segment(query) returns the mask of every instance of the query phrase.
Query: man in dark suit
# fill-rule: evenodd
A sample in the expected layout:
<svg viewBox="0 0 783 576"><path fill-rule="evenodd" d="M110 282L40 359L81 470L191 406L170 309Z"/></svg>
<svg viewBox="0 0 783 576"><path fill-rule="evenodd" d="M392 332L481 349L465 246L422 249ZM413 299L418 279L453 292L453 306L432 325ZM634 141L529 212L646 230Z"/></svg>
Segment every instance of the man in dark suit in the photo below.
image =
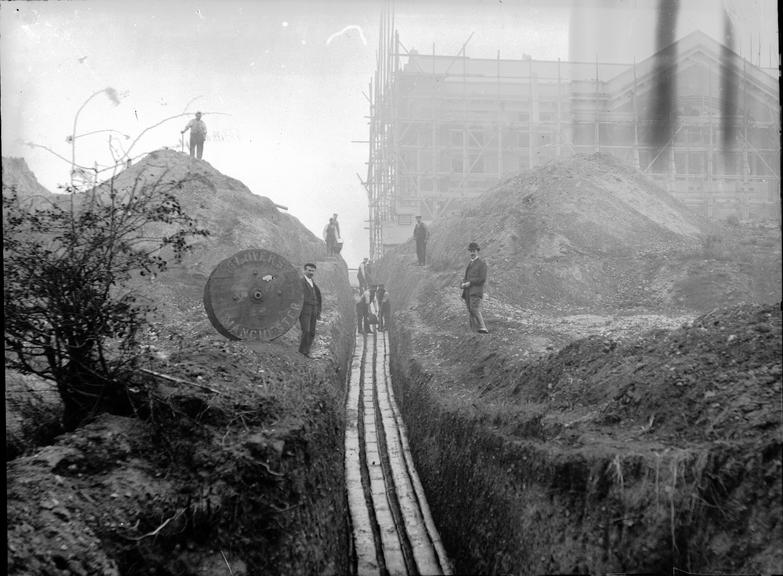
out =
<svg viewBox="0 0 783 576"><path fill-rule="evenodd" d="M481 311L481 306L483 295L483 290L487 275L487 265L478 255L480 248L476 242L470 242L468 249L470 256L470 261L466 269L463 281L461 284L462 292L462 298L465 300L469 315L470 328L480 333L484 334L488 333Z"/></svg>
<svg viewBox="0 0 783 576"><path fill-rule="evenodd" d="M379 331L389 330L390 314L390 302L389 293L384 291L384 293L381 299L379 317Z"/></svg>
<svg viewBox="0 0 783 576"><path fill-rule="evenodd" d="M361 294L359 299L356 304L357 326L358 333L363 334L373 332L369 323L369 291L363 291Z"/></svg>
<svg viewBox="0 0 783 576"><path fill-rule="evenodd" d="M367 268L369 259L365 256L363 260L359 265L357 273L357 277L359 284L359 288L362 293L368 288L367 281Z"/></svg>
<svg viewBox="0 0 783 576"><path fill-rule="evenodd" d="M316 322L320 319L322 303L321 293L313 278L316 270L316 265L312 263L306 263L304 266L304 275L301 280L304 295L302 308L299 319L300 320L301 336L299 350L302 354L309 357L312 344L315 336Z"/></svg>
<svg viewBox="0 0 783 576"><path fill-rule="evenodd" d="M385 293L385 288L384 284L379 284L375 293L374 298L377 310L380 312L380 307L384 297Z"/></svg>
<svg viewBox="0 0 783 576"><path fill-rule="evenodd" d="M426 262L426 245L429 238L429 231L425 224L421 220L422 216L416 216L416 223L414 227L413 234L416 244L417 257L419 266L424 266Z"/></svg>

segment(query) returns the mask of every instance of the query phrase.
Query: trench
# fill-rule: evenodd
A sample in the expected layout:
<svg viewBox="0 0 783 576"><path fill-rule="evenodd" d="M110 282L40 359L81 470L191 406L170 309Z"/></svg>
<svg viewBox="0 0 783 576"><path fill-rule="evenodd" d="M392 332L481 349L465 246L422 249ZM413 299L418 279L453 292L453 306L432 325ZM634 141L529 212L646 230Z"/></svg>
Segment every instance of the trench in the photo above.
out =
<svg viewBox="0 0 783 576"><path fill-rule="evenodd" d="M412 459L406 431L395 398L390 379L388 333L377 332L370 334L357 334L351 366L347 379L345 450L345 472L351 536L351 563L354 574L384 576L430 574L451 574L451 567L430 512L426 497Z"/></svg>

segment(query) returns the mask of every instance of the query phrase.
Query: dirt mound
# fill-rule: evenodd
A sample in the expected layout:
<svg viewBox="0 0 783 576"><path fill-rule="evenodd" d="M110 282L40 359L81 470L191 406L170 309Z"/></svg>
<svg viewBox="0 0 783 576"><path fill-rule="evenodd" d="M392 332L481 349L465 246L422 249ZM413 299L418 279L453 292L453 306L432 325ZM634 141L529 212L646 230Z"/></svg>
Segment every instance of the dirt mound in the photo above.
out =
<svg viewBox="0 0 783 576"><path fill-rule="evenodd" d="M211 232L183 262L137 284L143 296L158 307L142 339L144 358L127 391L136 399L137 414L105 415L37 451L30 433L13 445L25 453L7 463L8 573L133 574L215 574L219 573L340 574L348 572L348 546L342 463L343 380L353 341L353 306L346 265L342 260L325 260L325 245L289 214L281 213L268 199L254 195L242 184L212 169L208 164L171 151L159 151L116 176L113 186L121 193L162 180L183 183L177 195L185 210ZM229 342L209 324L202 302L204 283L217 262L249 246L279 252L299 269L304 261L316 261L325 304L310 360L297 352L299 326L270 343ZM44 407L7 401L7 419L18 437ZM36 384L14 377L17 400ZM45 405L47 416L56 403Z"/></svg>
<svg viewBox="0 0 783 576"><path fill-rule="evenodd" d="M655 330L620 341L598 336L578 340L533 362L520 361L518 343L507 330L496 330L489 338L443 331L436 323L418 324L420 306L394 315L393 376L417 462L439 530L459 573L597 573L618 572L668 573L674 568L695 572L778 573L783 565L783 550L779 549L781 504L781 314L779 306L769 308L742 306L708 314L674 330Z"/></svg>
<svg viewBox="0 0 783 576"><path fill-rule="evenodd" d="M515 396L520 404L532 402L546 404L546 410L584 414L572 431L591 426L643 431L646 438L684 446L694 442L758 439L776 440L780 432L782 329L780 306L758 307L745 305L715 311L673 330L658 329L622 342L596 336L576 341L540 363L523 370L510 389L493 391L507 400Z"/></svg>
<svg viewBox="0 0 783 576"><path fill-rule="evenodd" d="M340 458L341 379L323 347L324 361L311 366L285 347L268 343L255 349L204 334L181 343L158 343L159 354L166 355L149 365L154 371L178 378L181 382L162 380L151 391L150 412L138 418L105 415L29 456L15 459L7 465L8 574L57 573L67 568L73 574L145 573L153 569L165 574L235 573L344 573L347 545Z"/></svg>
<svg viewBox="0 0 783 576"><path fill-rule="evenodd" d="M458 573L515 573L700 572L777 573L783 570L781 539L781 387L780 232L759 226L709 226L629 168L597 155L552 164L509 180L457 214L433 224L428 268L417 267L411 242L383 257L378 270L392 298L392 374L416 461L436 523ZM466 246L471 239L479 242L489 267L489 285L483 308L490 335L471 334L458 286L467 261Z"/></svg>
<svg viewBox="0 0 783 576"><path fill-rule="evenodd" d="M463 261L466 244L465 238L476 240L484 251L500 258L531 259L553 259L565 255L637 256L696 249L702 236L710 231L710 226L697 215L635 171L607 155L576 155L566 160L550 163L537 169L506 180L452 217L437 224L446 232L433 239L431 252L434 259L452 265Z"/></svg>
<svg viewBox="0 0 783 576"><path fill-rule="evenodd" d="M159 182L175 182L182 187L175 193L186 213L197 220L197 225L210 231L210 236L199 240L193 253L186 258L181 265L173 266L167 280L182 279L182 288L191 283L203 283L220 261L243 249L262 248L278 253L300 270L306 261L322 260L326 257L325 244L294 217L280 210L269 198L252 193L242 182L218 172L205 161L191 159L187 154L169 150L159 150L148 155L141 161L118 174L111 185L122 195L138 187L154 186ZM106 190L110 184L106 182L99 189Z"/></svg>
<svg viewBox="0 0 783 576"><path fill-rule="evenodd" d="M710 224L628 166L607 155L596 154L588 156L582 155L547 165L505 181L456 214L434 223L427 256L434 272L464 270L467 242L477 240L490 267L489 294L521 306L563 311L593 309L611 310L641 307L676 310L693 309L702 312L737 301L764 302L774 296L767 287L757 290L754 279L781 272L779 241L761 251L722 241L732 232ZM402 250L413 251L410 242ZM767 230L764 235L776 234L775 230ZM455 287L460 278L451 279Z"/></svg>
<svg viewBox="0 0 783 576"><path fill-rule="evenodd" d="M674 567L693 572L778 573L783 567L781 539L781 356L781 306L737 306L673 324L666 316L622 317L583 315L557 317L526 311L503 323L491 318L489 337L466 333L465 312L457 299L433 288L432 280L416 282L403 274L389 288L401 297L404 283L419 284L412 300L397 299L392 331L392 372L416 459L440 533L460 573L604 573L617 571L667 573Z"/></svg>
<svg viewBox="0 0 783 576"><path fill-rule="evenodd" d="M2 186L15 188L20 197L30 198L34 197L49 198L54 195L49 191L38 182L34 174L29 168L24 158L2 157Z"/></svg>

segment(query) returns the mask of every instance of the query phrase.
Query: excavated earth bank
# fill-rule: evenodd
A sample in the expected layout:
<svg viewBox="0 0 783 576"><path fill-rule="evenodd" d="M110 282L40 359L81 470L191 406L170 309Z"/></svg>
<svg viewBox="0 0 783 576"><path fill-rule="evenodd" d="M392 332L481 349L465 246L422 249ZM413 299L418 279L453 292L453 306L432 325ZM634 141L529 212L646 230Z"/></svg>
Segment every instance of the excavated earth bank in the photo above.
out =
<svg viewBox="0 0 783 576"><path fill-rule="evenodd" d="M380 262L380 274L392 299L393 378L415 458L436 523L458 574L671 573L674 568L699 573L783 573L781 511L781 263L779 226L710 226L633 170L605 156L591 155L553 164L506 181L455 216L433 223L427 268L417 267L412 241L393 251ZM484 309L490 335L470 334L458 286L467 262L467 243L476 239L490 270Z"/></svg>
<svg viewBox="0 0 783 576"><path fill-rule="evenodd" d="M137 287L158 308L145 339L145 367L170 379L139 373L129 389L137 398L138 414L104 414L69 434L56 435L59 409L51 386L38 379L6 371L8 574L146 574L169 575L204 574L346 574L349 554L343 470L344 377L353 345L354 311L345 262L326 259L324 243L265 197L253 195L243 184L214 170L209 164L172 151L158 151L116 177L116 187L122 189L164 178L184 182L178 195L187 212L212 232L187 260ZM287 258L298 270L307 261L318 262L317 280L326 299L311 360L297 353L299 325L272 343L248 345L223 339L210 325L201 302L204 284L216 263L236 252L251 247L267 248ZM22 197L46 196L41 190L23 185L31 178L17 162L3 160L3 183L15 183Z"/></svg>

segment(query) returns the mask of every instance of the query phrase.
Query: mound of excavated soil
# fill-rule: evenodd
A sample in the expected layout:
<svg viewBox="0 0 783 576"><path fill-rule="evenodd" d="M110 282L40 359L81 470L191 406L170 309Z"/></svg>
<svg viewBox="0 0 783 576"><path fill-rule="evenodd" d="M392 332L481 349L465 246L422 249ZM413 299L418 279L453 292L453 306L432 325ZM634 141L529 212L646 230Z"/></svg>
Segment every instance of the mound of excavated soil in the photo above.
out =
<svg viewBox="0 0 783 576"><path fill-rule="evenodd" d="M463 234L474 235L477 241L499 255L514 255L520 258L538 257L550 258L569 253L637 256L697 247L699 236L710 230L708 224L682 204L645 179L636 171L608 155L595 154L589 156L579 155L567 160L548 164L540 168L509 179L486 193L474 207L466 208L458 218L464 218ZM457 240L447 236L438 242ZM490 222L482 222L482 218L491 218ZM461 245L457 255L463 257Z"/></svg>
<svg viewBox="0 0 783 576"><path fill-rule="evenodd" d="M353 301L343 260L324 260L326 246L294 218L278 210L269 200L252 194L244 185L183 154L161 150L117 176L114 187L121 192L162 179L184 183L177 195L186 212L211 232L182 263L135 285L158 308L143 339L145 357L140 370L128 388L139 412L122 415L105 414L36 451L31 420L51 413L58 403L43 401L52 388L12 374L13 390L6 389L7 419L20 439L11 444L22 454L7 463L8 574L277 574L343 574L348 572L348 532L344 493L342 450L344 374L354 339ZM297 353L298 325L272 343L230 342L215 332L205 314L201 297L208 274L221 259L249 247L267 248L284 256L298 269L304 261L316 261L325 305L310 360ZM40 390L31 402L21 402L29 390Z"/></svg>
<svg viewBox="0 0 783 576"><path fill-rule="evenodd" d="M242 182L218 172L206 161L192 159L186 154L170 150L158 150L147 155L139 162L118 173L98 187L99 193L106 194L112 188L120 197L145 189L156 188L173 190L185 213L196 220L196 226L211 231L208 237L191 239L194 249L181 264L169 263L169 274L162 279L167 284L181 278L183 286L205 282L217 263L243 249L262 248L275 252L287 259L299 270L306 261L324 260L326 256L325 244L294 217L280 210L269 198L253 193ZM43 196L60 204L71 196L64 194L51 194L41 187L22 159L4 159L3 185L16 187L19 197L24 200ZM144 231L153 235L161 226L148 226ZM86 194L77 192L74 196L77 205Z"/></svg>
<svg viewBox="0 0 783 576"><path fill-rule="evenodd" d="M593 426L615 434L618 428L658 441L684 446L694 443L749 440L773 442L780 435L782 327L780 306L760 307L745 305L711 312L672 330L653 330L622 342L600 337L580 339L542 361L523 370L510 389L493 391L505 401L515 397L518 404L541 403L549 412L579 414L579 424L571 427L577 436Z"/></svg>
<svg viewBox="0 0 783 576"><path fill-rule="evenodd" d="M29 198L35 197L46 198L50 198L54 195L39 183L23 158L2 157L2 182L3 186L16 188L20 194Z"/></svg>
<svg viewBox="0 0 783 576"><path fill-rule="evenodd" d="M413 453L438 529L459 573L597 573L618 572L669 573L673 567L692 572L778 573L783 567L781 485L781 315L779 306L769 308L744 306L714 312L674 330L656 330L620 340L597 336L578 340L534 362L520 361L514 339L503 329L485 338L440 330L436 324L419 324L418 308L394 315L392 377L409 432Z"/></svg>
<svg viewBox="0 0 783 576"><path fill-rule="evenodd" d="M182 186L177 196L186 213L197 221L197 225L210 230L210 236L196 240L194 252L186 258L181 265L172 267L173 274L167 275L167 281L183 276L186 284L192 283L192 277L205 280L220 261L243 249L262 248L278 253L299 269L308 261L324 260L326 256L324 243L292 216L282 211L268 198L252 193L242 182L218 172L206 162L194 160L185 154L169 150L159 150L148 155L143 160L120 173L114 178L113 186L120 194L127 193L135 187L151 186L158 182L176 182Z"/></svg>
<svg viewBox="0 0 783 576"><path fill-rule="evenodd" d="M757 227L710 227L633 171L599 155L556 163L509 180L456 215L433 223L427 268L417 267L411 242L383 257L378 269L392 300L392 377L435 522L459 573L669 573L674 569L705 573L778 573L783 571L781 488L781 382L780 231ZM470 334L459 288L471 239L480 242L491 278L483 308L490 335Z"/></svg>
<svg viewBox="0 0 783 576"><path fill-rule="evenodd" d="M459 276L467 261L466 244L475 240L481 245L481 254L490 266L489 294L523 307L563 310L603 309L610 310L650 307L657 309L694 309L705 312L717 306L739 301L764 302L774 297L768 287L754 286L749 276L780 273L780 242L760 251L750 246L720 241L731 232L710 224L628 166L607 155L596 154L555 162L505 181L457 213L434 223L427 254L431 269L436 272L456 271ZM410 243L402 249L413 252Z"/></svg>

